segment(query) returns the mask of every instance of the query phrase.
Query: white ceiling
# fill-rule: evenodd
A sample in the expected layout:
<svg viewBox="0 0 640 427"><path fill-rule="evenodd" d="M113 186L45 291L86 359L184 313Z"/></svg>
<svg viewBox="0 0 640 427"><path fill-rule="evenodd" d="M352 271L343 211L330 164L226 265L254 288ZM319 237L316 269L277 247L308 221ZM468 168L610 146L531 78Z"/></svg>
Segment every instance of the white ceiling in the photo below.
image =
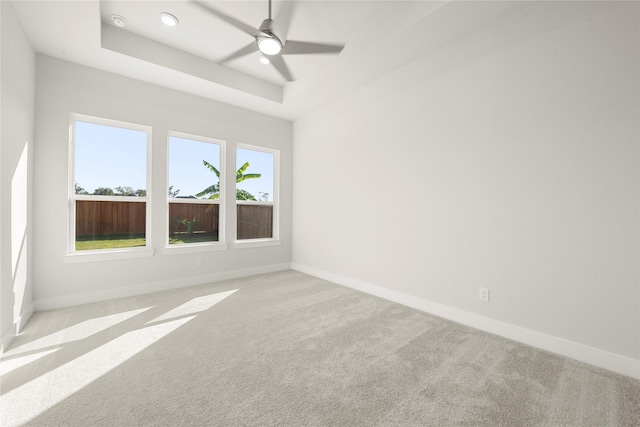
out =
<svg viewBox="0 0 640 427"><path fill-rule="evenodd" d="M500 17L526 6L526 2L438 1L348 1L344 0L288 2L273 0L274 27L279 37L292 40L326 43L344 43L346 48L338 55L285 55L284 59L296 80L287 83L272 66L260 64L258 52L219 65L220 59L253 41L252 37L202 9L189 0L159 1L101 1L13 0L14 7L36 51L51 56L291 120L327 102L468 35ZM255 28L268 16L268 1L203 1L203 3ZM161 12L173 13L180 20L179 26L171 28L163 25L158 17ZM124 29L113 26L111 14L123 15L128 22Z"/></svg>

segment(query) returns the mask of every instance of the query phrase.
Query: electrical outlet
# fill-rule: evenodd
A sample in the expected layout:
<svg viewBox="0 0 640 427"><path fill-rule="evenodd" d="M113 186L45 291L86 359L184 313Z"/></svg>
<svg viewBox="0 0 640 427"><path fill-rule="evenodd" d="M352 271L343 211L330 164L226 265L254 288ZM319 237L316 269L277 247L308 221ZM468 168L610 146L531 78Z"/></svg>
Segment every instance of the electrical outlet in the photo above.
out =
<svg viewBox="0 0 640 427"><path fill-rule="evenodd" d="M489 289L487 288L481 288L483 287L479 288L479 299L486 302L489 302Z"/></svg>
<svg viewBox="0 0 640 427"><path fill-rule="evenodd" d="M204 257L198 257L197 260L197 265L200 266L204 265Z"/></svg>

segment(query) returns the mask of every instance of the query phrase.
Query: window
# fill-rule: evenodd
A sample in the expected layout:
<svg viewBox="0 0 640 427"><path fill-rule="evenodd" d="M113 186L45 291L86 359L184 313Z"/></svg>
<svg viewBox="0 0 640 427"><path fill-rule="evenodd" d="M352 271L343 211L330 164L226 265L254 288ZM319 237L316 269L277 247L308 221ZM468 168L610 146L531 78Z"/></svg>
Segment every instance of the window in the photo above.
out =
<svg viewBox="0 0 640 427"><path fill-rule="evenodd" d="M278 193L278 173L279 151L247 146L239 146L236 155L236 186L237 224L236 237L238 241L260 239L278 239L278 211L277 207Z"/></svg>
<svg viewBox="0 0 640 427"><path fill-rule="evenodd" d="M70 226L69 253L87 253L150 247L148 232L150 221L150 149L151 131L148 127L109 120L77 115L71 116L70 184Z"/></svg>
<svg viewBox="0 0 640 427"><path fill-rule="evenodd" d="M225 175L220 163L223 156L223 141L219 141L200 137L195 137L182 134L171 133L169 137L168 172L168 246L211 244L224 241L221 235L225 227L222 227L221 206L224 200L224 186L220 179Z"/></svg>

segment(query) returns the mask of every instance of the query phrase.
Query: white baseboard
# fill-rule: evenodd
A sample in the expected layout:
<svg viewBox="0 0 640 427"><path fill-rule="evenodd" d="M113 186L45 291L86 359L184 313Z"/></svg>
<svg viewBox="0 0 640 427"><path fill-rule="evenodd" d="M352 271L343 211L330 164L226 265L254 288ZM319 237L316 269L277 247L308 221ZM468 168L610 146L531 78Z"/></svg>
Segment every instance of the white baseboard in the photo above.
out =
<svg viewBox="0 0 640 427"><path fill-rule="evenodd" d="M407 306L465 325L570 358L640 380L640 360L638 360L574 342L561 338L521 327L475 314L406 294L307 266L293 263L292 269L391 301Z"/></svg>
<svg viewBox="0 0 640 427"><path fill-rule="evenodd" d="M0 337L0 354L4 353L9 347L15 338L28 322L35 310L35 306L33 303L26 307L26 308L9 330Z"/></svg>
<svg viewBox="0 0 640 427"><path fill-rule="evenodd" d="M150 283L132 286L111 289L99 291L52 298L41 299L34 301L35 311L43 311L119 298L128 297L149 293L198 285L266 273L288 270L292 267L289 263L283 263L270 265L210 274Z"/></svg>

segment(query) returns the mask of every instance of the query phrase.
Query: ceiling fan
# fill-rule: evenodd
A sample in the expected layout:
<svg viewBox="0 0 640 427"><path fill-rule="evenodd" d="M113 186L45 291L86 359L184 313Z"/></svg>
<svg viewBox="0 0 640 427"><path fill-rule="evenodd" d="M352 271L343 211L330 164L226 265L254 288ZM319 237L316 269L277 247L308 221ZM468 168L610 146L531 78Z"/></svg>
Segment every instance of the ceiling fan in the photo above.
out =
<svg viewBox="0 0 640 427"><path fill-rule="evenodd" d="M256 52L262 53L287 82L295 80L281 55L300 54L338 54L344 49L344 44L327 44L280 39L274 32L274 21L271 12L271 0L268 0L268 16L257 29L234 18L208 5L194 1L193 3L209 13L221 19L229 24L253 37L254 41L223 58L218 63L222 63ZM284 27L280 29L281 34L287 32L291 9L282 12ZM291 5L291 1L286 3Z"/></svg>

